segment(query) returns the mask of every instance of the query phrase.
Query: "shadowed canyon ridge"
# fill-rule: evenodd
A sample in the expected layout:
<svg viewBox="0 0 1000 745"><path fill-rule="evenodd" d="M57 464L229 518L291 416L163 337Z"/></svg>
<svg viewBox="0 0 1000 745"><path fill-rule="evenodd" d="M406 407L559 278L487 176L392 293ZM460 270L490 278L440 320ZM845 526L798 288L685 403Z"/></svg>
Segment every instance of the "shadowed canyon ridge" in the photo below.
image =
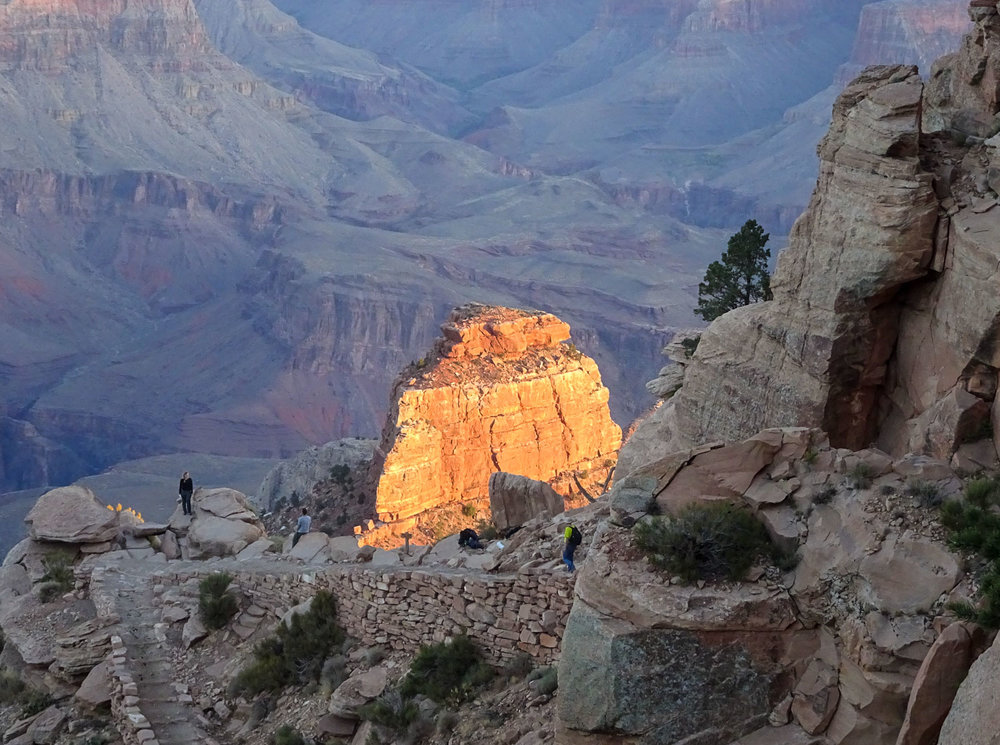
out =
<svg viewBox="0 0 1000 745"><path fill-rule="evenodd" d="M874 61L925 62L967 26L963 3L790 0L762 2L554 2L386 3L241 0L154 0L100 3L13 0L0 6L0 480L4 489L64 483L124 459L175 451L278 458L344 435L374 436L385 416L392 376L427 347L448 310L469 300L552 311L573 326L576 344L600 364L616 420L625 424L652 403L641 384L660 366L659 351L675 327L690 325L696 281L733 226L752 214L781 233L805 206L814 171L813 146L826 127L833 94L856 67Z"/></svg>

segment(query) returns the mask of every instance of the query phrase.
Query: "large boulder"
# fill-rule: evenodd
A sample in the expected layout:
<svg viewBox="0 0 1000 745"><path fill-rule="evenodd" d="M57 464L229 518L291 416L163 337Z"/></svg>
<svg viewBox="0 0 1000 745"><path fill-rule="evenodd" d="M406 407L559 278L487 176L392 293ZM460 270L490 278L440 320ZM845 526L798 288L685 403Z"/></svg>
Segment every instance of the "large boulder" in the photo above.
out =
<svg viewBox="0 0 1000 745"><path fill-rule="evenodd" d="M551 517L564 511L564 499L548 483L505 472L496 472L490 476L488 485L489 491L490 507L494 523L499 530L521 526L535 517Z"/></svg>
<svg viewBox="0 0 1000 745"><path fill-rule="evenodd" d="M998 636L990 648L975 661L958 690L937 741L937 745L997 745L1000 730L1000 694L996 683L1000 676L1000 636Z"/></svg>
<svg viewBox="0 0 1000 745"><path fill-rule="evenodd" d="M187 534L188 547L192 558L235 555L251 544L264 536L265 532L262 524L250 506L246 496L234 489L221 488L217 489L199 489L195 492L192 504L193 512Z"/></svg>
<svg viewBox="0 0 1000 745"><path fill-rule="evenodd" d="M99 502L93 492L83 486L68 486L51 490L40 497L25 519L30 535L33 540L77 544L98 544L116 539L119 534L119 515Z"/></svg>
<svg viewBox="0 0 1000 745"><path fill-rule="evenodd" d="M897 745L936 745L944 721L948 714L960 685L967 675L977 650L977 641L981 642L986 632L972 624L964 623L953 623L942 632L923 661L916 677Z"/></svg>

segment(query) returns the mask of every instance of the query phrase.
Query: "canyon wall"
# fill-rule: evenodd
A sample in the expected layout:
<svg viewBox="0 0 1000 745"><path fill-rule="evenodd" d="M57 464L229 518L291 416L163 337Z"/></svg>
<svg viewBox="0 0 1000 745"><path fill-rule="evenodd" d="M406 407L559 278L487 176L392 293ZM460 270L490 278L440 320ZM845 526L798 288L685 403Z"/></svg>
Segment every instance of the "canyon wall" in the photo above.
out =
<svg viewBox="0 0 1000 745"><path fill-rule="evenodd" d="M607 392L595 363L566 342L570 327L550 314L482 306L465 306L456 310L442 327L444 334L430 355L405 370L393 390L392 405L372 469L379 475L375 505L379 520L389 523L404 521L443 504L487 503L489 475L499 470L549 482L565 496L574 490L571 473L586 470L586 477L599 480L614 465L622 431L610 418Z"/></svg>
<svg viewBox="0 0 1000 745"><path fill-rule="evenodd" d="M838 97L831 130L820 146L821 170L811 205L795 225L772 281L774 301L737 309L715 320L704 334L678 394L656 417L660 428L678 443L737 438L776 424L810 424L826 429L835 444L856 448L875 441L894 454L915 451L948 458L966 443L995 440L999 302L996 297L998 214L996 117L1000 110L996 81L1000 79L1000 60L994 50L1000 31L996 4L977 1L969 11L976 23L959 52L937 62L925 87L913 67L870 67Z"/></svg>

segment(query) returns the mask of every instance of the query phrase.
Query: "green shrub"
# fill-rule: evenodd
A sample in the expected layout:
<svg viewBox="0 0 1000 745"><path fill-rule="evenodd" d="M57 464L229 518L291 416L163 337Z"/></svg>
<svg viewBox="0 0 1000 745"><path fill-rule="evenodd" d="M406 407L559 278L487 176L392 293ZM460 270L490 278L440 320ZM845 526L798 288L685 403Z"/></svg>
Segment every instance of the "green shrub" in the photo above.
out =
<svg viewBox="0 0 1000 745"><path fill-rule="evenodd" d="M932 482L918 479L909 480L905 489L905 493L916 500L919 505L926 508L935 508L940 506L943 500L943 496L938 485Z"/></svg>
<svg viewBox="0 0 1000 745"><path fill-rule="evenodd" d="M694 503L685 508L674 518L655 517L638 523L634 531L637 546L648 556L654 565L679 576L686 581L725 579L739 580L759 558L776 556L776 550L771 542L763 525L748 511L732 504L721 502Z"/></svg>
<svg viewBox="0 0 1000 745"><path fill-rule="evenodd" d="M53 704L54 700L51 695L44 691L30 688L26 688L22 693L19 699L21 706L21 715L24 717L29 717L40 713Z"/></svg>
<svg viewBox="0 0 1000 745"><path fill-rule="evenodd" d="M277 691L289 685L320 680L325 661L343 644L346 635L336 622L336 606L333 594L321 589L314 597L307 613L293 615L289 624L279 624L275 635L257 644L254 650L254 661L237 675L230 686L230 694L255 696L266 691Z"/></svg>
<svg viewBox="0 0 1000 745"><path fill-rule="evenodd" d="M1000 502L1000 480L994 477L972 479L966 486L964 494L967 502L973 506L985 509Z"/></svg>
<svg viewBox="0 0 1000 745"><path fill-rule="evenodd" d="M7 668L2 668L0 671L0 704L10 704L17 700L24 691L26 686L19 676L13 671Z"/></svg>
<svg viewBox="0 0 1000 745"><path fill-rule="evenodd" d="M238 610L238 602L235 596L227 590L233 579L228 573L223 572L207 576L199 583L199 613L202 621L208 629L217 630L225 627Z"/></svg>
<svg viewBox="0 0 1000 745"><path fill-rule="evenodd" d="M836 487L832 484L828 483L821 489L816 492L813 496L813 503L821 505L830 503L836 495L837 491Z"/></svg>
<svg viewBox="0 0 1000 745"><path fill-rule="evenodd" d="M506 664L503 669L503 675L509 678L523 679L531 672L534 666L533 659L530 655L524 652L519 652L510 660Z"/></svg>
<svg viewBox="0 0 1000 745"><path fill-rule="evenodd" d="M535 684L535 689L539 694L550 695L555 692L558 686L557 668L553 667L549 667L544 670L542 675L538 678Z"/></svg>
<svg viewBox="0 0 1000 745"><path fill-rule="evenodd" d="M342 464L331 467L330 472L330 479L342 486L346 485L351 480L351 467L345 464Z"/></svg>
<svg viewBox="0 0 1000 745"><path fill-rule="evenodd" d="M681 340L680 344L685 353L685 357L689 358L693 357L701 340L701 335L688 337Z"/></svg>
<svg viewBox="0 0 1000 745"><path fill-rule="evenodd" d="M43 582L38 585L37 593L41 604L52 602L62 596L66 592L56 582Z"/></svg>
<svg viewBox="0 0 1000 745"><path fill-rule="evenodd" d="M871 465L863 461L854 465L848 473L848 481L853 488L860 489L866 489L871 486L875 476L875 470Z"/></svg>
<svg viewBox="0 0 1000 745"><path fill-rule="evenodd" d="M402 694L407 697L423 695L440 704L460 703L472 697L476 691L491 680L495 674L492 668L482 661L478 650L467 636L458 636L449 642L421 646L400 688Z"/></svg>
<svg viewBox="0 0 1000 745"><path fill-rule="evenodd" d="M498 531L495 525L491 520L479 520L475 529L481 541L485 542L488 541L495 540L499 535Z"/></svg>
<svg viewBox="0 0 1000 745"><path fill-rule="evenodd" d="M477 513L477 506L472 502L462 505L462 514L467 517L474 517Z"/></svg>
<svg viewBox="0 0 1000 745"><path fill-rule="evenodd" d="M370 667L375 666L385 658L385 651L382 647L377 646L365 649L364 656L365 663Z"/></svg>
<svg viewBox="0 0 1000 745"><path fill-rule="evenodd" d="M46 573L40 578L40 582L50 582L57 586L61 594L73 589L74 584L74 577L72 565L67 556L60 553L53 552L45 555L41 561Z"/></svg>
<svg viewBox="0 0 1000 745"><path fill-rule="evenodd" d="M282 725L275 733L272 739L273 745L305 745L306 741L300 733L289 725Z"/></svg>
<svg viewBox="0 0 1000 745"><path fill-rule="evenodd" d="M320 681L327 693L331 693L339 687L348 677L347 668L347 658L342 655L336 655L324 661L320 675Z"/></svg>
<svg viewBox="0 0 1000 745"><path fill-rule="evenodd" d="M450 736L453 731L458 724L459 718L456 712L446 709L439 712L436 723L436 729L438 734L444 736Z"/></svg>
<svg viewBox="0 0 1000 745"><path fill-rule="evenodd" d="M980 578L979 601L976 606L966 603L954 603L948 606L962 618L974 621L988 628L1000 628L1000 518L995 509L1000 502L1000 483L995 479L980 478L972 481L966 486L964 500L944 503L941 507L940 520L949 533L949 544L957 550L976 554L986 565Z"/></svg>
<svg viewBox="0 0 1000 745"><path fill-rule="evenodd" d="M812 447L808 447L805 451L802 457L802 461L806 463L807 465L811 465L815 463L819 455L819 451Z"/></svg>
<svg viewBox="0 0 1000 745"><path fill-rule="evenodd" d="M405 730L419 717L419 708L415 702L406 696L398 689L388 689L376 699L362 706L358 712L361 719L397 732Z"/></svg>

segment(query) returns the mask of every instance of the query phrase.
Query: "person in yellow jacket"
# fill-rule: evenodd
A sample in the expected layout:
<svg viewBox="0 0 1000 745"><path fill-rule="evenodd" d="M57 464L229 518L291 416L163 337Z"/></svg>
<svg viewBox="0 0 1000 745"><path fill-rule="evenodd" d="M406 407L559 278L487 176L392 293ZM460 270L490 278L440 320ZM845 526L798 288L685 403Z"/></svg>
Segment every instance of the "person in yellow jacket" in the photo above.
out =
<svg viewBox="0 0 1000 745"><path fill-rule="evenodd" d="M564 547L562 557L563 562L567 565L567 572L575 572L575 567L573 558L576 548L582 540L582 536L579 530L573 525L567 525L564 531Z"/></svg>

